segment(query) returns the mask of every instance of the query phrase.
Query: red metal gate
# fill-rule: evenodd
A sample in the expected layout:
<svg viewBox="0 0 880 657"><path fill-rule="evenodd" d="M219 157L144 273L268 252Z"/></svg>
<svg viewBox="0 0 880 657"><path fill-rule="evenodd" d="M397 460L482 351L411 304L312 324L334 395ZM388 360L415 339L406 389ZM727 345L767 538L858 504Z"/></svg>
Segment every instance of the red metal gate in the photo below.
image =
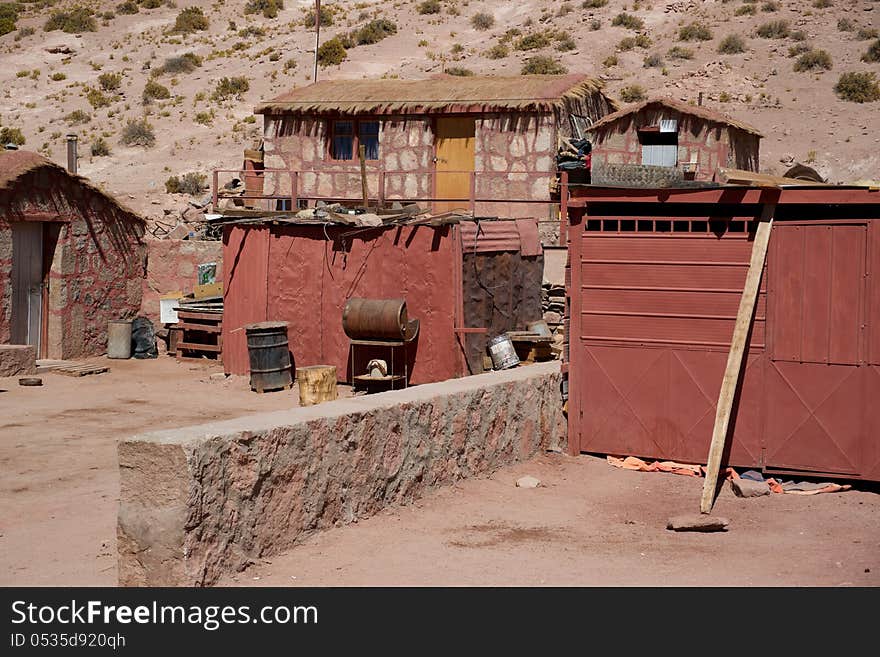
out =
<svg viewBox="0 0 880 657"><path fill-rule="evenodd" d="M752 245L751 236L758 205L743 206L738 217L685 216L681 206L673 210L658 197L686 190L651 190L656 205L648 206L641 191L637 209L625 190L596 190L597 202L586 201L587 214L575 207L571 215L570 247L569 425L571 450L704 462L711 438L717 400ZM746 360L746 368L731 424L729 464L768 470L827 473L880 480L880 366L880 285L871 286L870 272L880 270L880 248L877 223L866 219L793 221L788 214L775 221ZM610 198L621 204L617 213Z"/></svg>

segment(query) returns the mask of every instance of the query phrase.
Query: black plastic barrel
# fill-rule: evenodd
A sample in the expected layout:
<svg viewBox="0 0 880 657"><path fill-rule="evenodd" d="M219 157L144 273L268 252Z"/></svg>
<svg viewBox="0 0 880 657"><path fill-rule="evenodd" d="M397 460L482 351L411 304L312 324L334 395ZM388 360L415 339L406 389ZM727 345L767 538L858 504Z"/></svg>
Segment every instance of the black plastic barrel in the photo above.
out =
<svg viewBox="0 0 880 657"><path fill-rule="evenodd" d="M287 333L287 322L269 322L245 325L250 365L250 383L252 390L260 393L277 390L288 389L292 386L291 361Z"/></svg>

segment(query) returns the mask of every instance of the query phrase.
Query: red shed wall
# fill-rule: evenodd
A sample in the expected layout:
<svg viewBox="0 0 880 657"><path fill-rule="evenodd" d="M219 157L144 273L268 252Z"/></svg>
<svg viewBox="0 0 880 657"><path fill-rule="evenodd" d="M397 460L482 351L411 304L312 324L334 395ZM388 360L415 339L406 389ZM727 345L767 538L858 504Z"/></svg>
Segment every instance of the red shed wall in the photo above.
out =
<svg viewBox="0 0 880 657"><path fill-rule="evenodd" d="M244 375L249 372L245 332L235 330L248 323L265 319L289 321L288 336L296 367L320 364L336 365L339 380L349 379L349 341L342 328L342 312L347 298L406 298L409 317L420 319L420 335L411 348L410 375L412 384L443 380L458 376L460 350L454 337L453 234L451 228L409 227L356 231L334 227L278 226L270 228L228 227L224 236L224 261L227 270L224 319L224 362L227 372ZM360 350L355 368L359 373L370 357L390 359L388 350ZM236 263L236 250L242 249Z"/></svg>
<svg viewBox="0 0 880 657"><path fill-rule="evenodd" d="M705 217L691 218L703 232L632 232L596 229L598 217L582 217L572 213L570 268L569 430L572 450L704 462L713 430L715 407L753 241L743 233L727 232L720 236L706 230ZM838 474L880 481L880 333L880 288L870 274L880 271L880 203L876 220L775 221L746 362L747 367L735 413L729 462L733 465L774 470Z"/></svg>

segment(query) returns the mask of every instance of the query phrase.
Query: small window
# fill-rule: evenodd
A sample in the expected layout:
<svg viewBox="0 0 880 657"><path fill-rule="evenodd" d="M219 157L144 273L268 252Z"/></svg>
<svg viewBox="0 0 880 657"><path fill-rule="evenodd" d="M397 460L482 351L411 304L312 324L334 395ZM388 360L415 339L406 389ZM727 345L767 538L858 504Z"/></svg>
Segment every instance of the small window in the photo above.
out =
<svg viewBox="0 0 880 657"><path fill-rule="evenodd" d="M354 142L353 121L334 121L332 125L331 158L335 160L351 160L353 156Z"/></svg>
<svg viewBox="0 0 880 657"><path fill-rule="evenodd" d="M368 160L379 160L379 121L361 121L358 125L358 129L359 145L365 146L365 158Z"/></svg>

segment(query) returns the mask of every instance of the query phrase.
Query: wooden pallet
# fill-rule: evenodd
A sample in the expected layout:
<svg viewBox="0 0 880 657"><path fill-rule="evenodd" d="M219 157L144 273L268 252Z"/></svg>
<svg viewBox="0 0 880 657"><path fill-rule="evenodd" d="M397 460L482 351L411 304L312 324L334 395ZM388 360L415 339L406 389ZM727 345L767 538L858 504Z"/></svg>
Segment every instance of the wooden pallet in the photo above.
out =
<svg viewBox="0 0 880 657"><path fill-rule="evenodd" d="M80 377L89 375L105 373L110 370L109 366L104 365L76 362L72 362L69 364L53 367L50 371L53 373L75 377Z"/></svg>
<svg viewBox="0 0 880 657"><path fill-rule="evenodd" d="M176 357L178 361L193 360L201 360L206 357L215 358L218 362L222 362L222 312L209 312L190 310L181 307L177 308L178 322L173 328L177 331L176 352Z"/></svg>

